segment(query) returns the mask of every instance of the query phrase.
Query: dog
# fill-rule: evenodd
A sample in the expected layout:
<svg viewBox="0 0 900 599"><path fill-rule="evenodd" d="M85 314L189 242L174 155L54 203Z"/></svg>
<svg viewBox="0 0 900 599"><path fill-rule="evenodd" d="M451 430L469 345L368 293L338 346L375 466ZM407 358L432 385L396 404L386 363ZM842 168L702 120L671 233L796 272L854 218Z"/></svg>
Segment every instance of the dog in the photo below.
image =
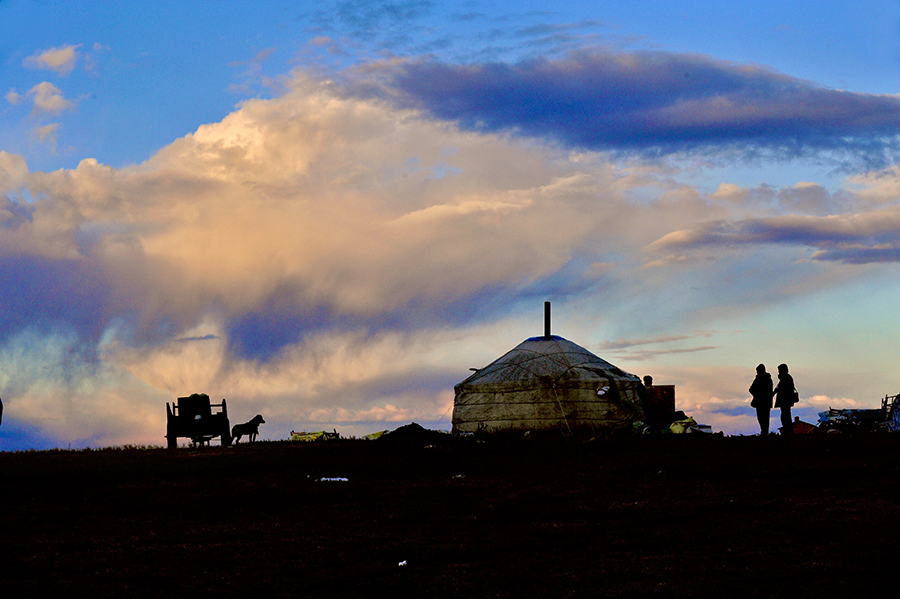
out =
<svg viewBox="0 0 900 599"><path fill-rule="evenodd" d="M237 443L243 435L247 435L249 439L249 443L255 441L258 434L258 428L260 424L266 423L261 415L257 415L247 423L234 425L231 435L234 443Z"/></svg>

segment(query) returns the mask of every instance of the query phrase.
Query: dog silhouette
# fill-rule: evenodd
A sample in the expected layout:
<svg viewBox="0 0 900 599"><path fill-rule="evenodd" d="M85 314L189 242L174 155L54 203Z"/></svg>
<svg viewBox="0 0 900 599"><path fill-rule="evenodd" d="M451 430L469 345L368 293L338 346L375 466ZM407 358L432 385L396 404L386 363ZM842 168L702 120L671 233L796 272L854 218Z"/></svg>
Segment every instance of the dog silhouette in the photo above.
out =
<svg viewBox="0 0 900 599"><path fill-rule="evenodd" d="M232 429L232 434L233 442L236 443L241 439L243 435L247 435L250 443L251 442L255 441L258 434L258 428L260 424L266 423L261 415L257 415L246 423L235 425Z"/></svg>

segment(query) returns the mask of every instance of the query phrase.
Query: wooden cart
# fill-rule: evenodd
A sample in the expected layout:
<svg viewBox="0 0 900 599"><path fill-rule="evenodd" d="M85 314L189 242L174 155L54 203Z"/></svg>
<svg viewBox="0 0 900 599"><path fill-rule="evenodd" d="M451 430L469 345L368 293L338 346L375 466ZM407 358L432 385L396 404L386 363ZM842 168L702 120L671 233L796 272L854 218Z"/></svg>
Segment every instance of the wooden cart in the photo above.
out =
<svg viewBox="0 0 900 599"><path fill-rule="evenodd" d="M177 441L179 437L190 438L193 445L208 445L211 438L220 437L222 447L231 445L230 429L225 398L220 404L211 404L208 394L193 394L188 397L181 397L171 404L166 403L167 415L167 431L166 436L168 448L172 449L177 447Z"/></svg>

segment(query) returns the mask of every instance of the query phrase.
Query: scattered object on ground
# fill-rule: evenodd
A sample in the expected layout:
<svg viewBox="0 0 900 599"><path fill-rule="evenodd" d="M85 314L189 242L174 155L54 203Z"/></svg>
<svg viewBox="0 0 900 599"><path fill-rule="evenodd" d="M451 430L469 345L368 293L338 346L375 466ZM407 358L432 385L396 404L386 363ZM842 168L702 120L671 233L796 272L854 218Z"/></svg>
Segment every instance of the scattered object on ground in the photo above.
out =
<svg viewBox="0 0 900 599"><path fill-rule="evenodd" d="M669 429L672 433L676 434L680 434L684 433L693 427L697 425L696 421L691 417L683 419L677 420L673 422L669 425Z"/></svg>
<svg viewBox="0 0 900 599"><path fill-rule="evenodd" d="M290 441L308 442L333 440L340 439L340 435L334 428L332 432L323 431L309 432L297 432L292 430L290 434Z"/></svg>
<svg viewBox="0 0 900 599"><path fill-rule="evenodd" d="M658 420L653 424L642 421L634 422L633 429L637 432L644 434L689 434L694 433L713 434L712 426L703 424L698 424L694 418L688 416L681 410L674 412L669 418Z"/></svg>
<svg viewBox="0 0 900 599"><path fill-rule="evenodd" d="M194 394L187 397L180 397L171 406L166 402L167 418L167 429L166 436L168 449L177 448L177 437L183 437L190 438L193 445L208 445L211 438L220 437L222 446L227 446L231 444L230 431L225 398L220 404L211 404L208 394ZM218 412L213 412L213 408L219 408Z"/></svg>

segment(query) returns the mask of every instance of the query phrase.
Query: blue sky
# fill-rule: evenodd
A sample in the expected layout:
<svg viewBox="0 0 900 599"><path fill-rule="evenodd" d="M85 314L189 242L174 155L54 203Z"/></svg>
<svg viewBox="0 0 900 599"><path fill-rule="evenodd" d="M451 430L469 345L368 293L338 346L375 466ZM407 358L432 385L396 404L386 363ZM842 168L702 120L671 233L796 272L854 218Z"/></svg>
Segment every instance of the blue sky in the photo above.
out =
<svg viewBox="0 0 900 599"><path fill-rule="evenodd" d="M290 430L331 428L357 435L413 421L449 428L453 384L542 329L542 301L554 302L554 331L628 371L676 386L679 408L729 434L752 434L756 427L746 392L758 363L790 365L802 397L797 413L809 420L826 407L873 406L900 384L893 368L900 230L898 149L900 10L896 3L851 4L700 2L544 3L408 1L107 4L0 1L0 246L0 392L5 406L0 449L162 443L165 401L197 391L228 398L235 422L265 413L264 438L285 438Z"/></svg>

